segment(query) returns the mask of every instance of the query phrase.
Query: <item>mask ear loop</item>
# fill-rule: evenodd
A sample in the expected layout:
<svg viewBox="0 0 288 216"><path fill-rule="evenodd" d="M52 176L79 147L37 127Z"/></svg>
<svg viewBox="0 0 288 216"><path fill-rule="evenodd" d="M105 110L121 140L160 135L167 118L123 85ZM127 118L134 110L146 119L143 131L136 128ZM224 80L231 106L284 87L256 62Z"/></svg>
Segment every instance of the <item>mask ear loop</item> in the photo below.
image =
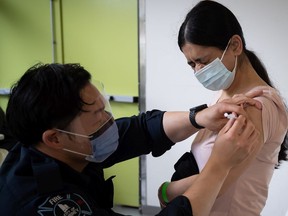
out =
<svg viewBox="0 0 288 216"><path fill-rule="evenodd" d="M65 148L62 149L62 150L72 153L83 156L87 157L91 156L90 155L82 153L75 151Z"/></svg>
<svg viewBox="0 0 288 216"><path fill-rule="evenodd" d="M220 61L222 62L222 60L230 44L232 38L229 39L231 40L229 40L227 45L221 57ZM237 57L236 55L235 59L236 57L234 66L233 71L236 70L237 64Z"/></svg>
<svg viewBox="0 0 288 216"><path fill-rule="evenodd" d="M222 62L222 60L230 44L232 38L230 38L224 51L221 57L220 61Z"/></svg>
<svg viewBox="0 0 288 216"><path fill-rule="evenodd" d="M81 137L88 138L92 138L92 136L79 134L77 133L67 131L56 128L55 130L59 131L60 132L72 135L75 135Z"/></svg>
<svg viewBox="0 0 288 216"><path fill-rule="evenodd" d="M57 131L71 135L73 135L89 139L93 137L91 136L89 136L80 134L67 131L56 128L55 130L57 130ZM65 148L61 149L67 152L73 153L79 155L87 157L91 156L90 155L83 153L72 150Z"/></svg>

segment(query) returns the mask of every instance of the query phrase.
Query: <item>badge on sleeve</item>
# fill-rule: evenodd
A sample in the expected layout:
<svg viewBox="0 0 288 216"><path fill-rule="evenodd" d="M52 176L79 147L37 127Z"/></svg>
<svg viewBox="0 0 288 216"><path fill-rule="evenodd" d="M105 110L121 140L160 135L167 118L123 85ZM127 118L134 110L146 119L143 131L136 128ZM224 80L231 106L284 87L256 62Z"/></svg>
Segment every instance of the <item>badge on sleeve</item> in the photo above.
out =
<svg viewBox="0 0 288 216"><path fill-rule="evenodd" d="M78 194L74 193L69 193L67 194L60 194L48 197L42 204L38 206L38 211L39 215L44 216L63 216L76 216L74 215L81 216L85 216L92 215L92 211L90 207L83 197Z"/></svg>

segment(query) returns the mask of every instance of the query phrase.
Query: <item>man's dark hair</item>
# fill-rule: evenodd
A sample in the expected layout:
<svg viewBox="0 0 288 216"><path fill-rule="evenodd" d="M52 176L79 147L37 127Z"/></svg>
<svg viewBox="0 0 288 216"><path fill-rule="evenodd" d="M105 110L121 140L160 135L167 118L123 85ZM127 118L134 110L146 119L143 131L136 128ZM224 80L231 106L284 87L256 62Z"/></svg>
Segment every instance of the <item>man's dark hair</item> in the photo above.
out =
<svg viewBox="0 0 288 216"><path fill-rule="evenodd" d="M43 132L48 129L55 128L65 128L75 117L81 110L84 103L80 96L81 89L91 80L91 74L78 64L36 64L25 72L18 82L11 87L11 94L8 103L6 114L8 127L16 138L25 145L32 145L41 141Z"/></svg>

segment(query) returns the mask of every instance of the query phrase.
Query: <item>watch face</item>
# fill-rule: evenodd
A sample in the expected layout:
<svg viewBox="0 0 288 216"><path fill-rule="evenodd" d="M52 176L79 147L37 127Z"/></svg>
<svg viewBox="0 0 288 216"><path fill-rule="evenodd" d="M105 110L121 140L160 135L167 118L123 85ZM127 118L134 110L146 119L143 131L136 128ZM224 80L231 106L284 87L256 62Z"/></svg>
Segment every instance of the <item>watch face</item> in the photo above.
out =
<svg viewBox="0 0 288 216"><path fill-rule="evenodd" d="M83 197L78 194L74 193L68 193L66 194L60 194L49 197L45 200L45 202L38 206L38 213L43 216L64 216L71 215L84 216L92 215L92 211L90 207Z"/></svg>

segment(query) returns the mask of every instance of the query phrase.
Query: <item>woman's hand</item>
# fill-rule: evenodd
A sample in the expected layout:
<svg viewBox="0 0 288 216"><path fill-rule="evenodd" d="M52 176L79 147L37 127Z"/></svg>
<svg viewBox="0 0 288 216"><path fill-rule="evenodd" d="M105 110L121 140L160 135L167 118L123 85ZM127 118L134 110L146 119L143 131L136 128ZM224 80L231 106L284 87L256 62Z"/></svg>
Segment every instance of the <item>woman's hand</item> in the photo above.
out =
<svg viewBox="0 0 288 216"><path fill-rule="evenodd" d="M226 99L211 106L203 110L198 112L195 117L196 122L200 125L212 131L216 131L217 132L221 130L228 121L228 119L223 115L226 113L233 113L237 115L235 116L244 115L242 116L247 116L246 112L244 110L245 107L250 106L254 106L258 109L262 109L262 106L260 102L252 98L263 95L263 91L264 90L260 89L259 90L251 91L244 95L245 94L239 94L230 99Z"/></svg>
<svg viewBox="0 0 288 216"><path fill-rule="evenodd" d="M259 136L260 134L253 123L249 119L242 115L241 115L234 119L230 119L228 122L219 133L215 142L211 156L212 157L216 157L214 161L216 161L223 166L231 167L231 168L237 165L243 161L252 153L257 150L257 144L259 141Z"/></svg>

